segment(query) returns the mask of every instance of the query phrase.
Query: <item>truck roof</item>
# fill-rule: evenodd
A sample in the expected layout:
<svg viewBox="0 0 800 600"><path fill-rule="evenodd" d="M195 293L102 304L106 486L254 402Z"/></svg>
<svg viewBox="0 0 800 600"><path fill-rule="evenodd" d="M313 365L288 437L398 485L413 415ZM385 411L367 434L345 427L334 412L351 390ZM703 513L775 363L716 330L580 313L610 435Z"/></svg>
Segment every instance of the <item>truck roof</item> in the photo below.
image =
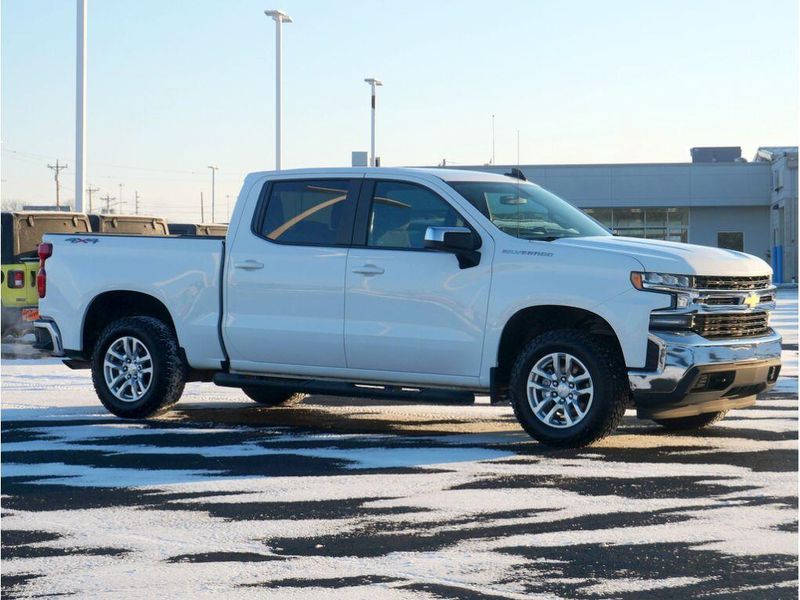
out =
<svg viewBox="0 0 800 600"><path fill-rule="evenodd" d="M247 179L266 176L285 176L289 175L304 176L359 176L363 175L378 176L385 175L390 176L409 175L446 181L518 181L505 175L481 171L464 170L444 168L404 168L382 167L373 168L363 167L342 167L338 168L326 168L292 169L277 171L265 171L249 173Z"/></svg>

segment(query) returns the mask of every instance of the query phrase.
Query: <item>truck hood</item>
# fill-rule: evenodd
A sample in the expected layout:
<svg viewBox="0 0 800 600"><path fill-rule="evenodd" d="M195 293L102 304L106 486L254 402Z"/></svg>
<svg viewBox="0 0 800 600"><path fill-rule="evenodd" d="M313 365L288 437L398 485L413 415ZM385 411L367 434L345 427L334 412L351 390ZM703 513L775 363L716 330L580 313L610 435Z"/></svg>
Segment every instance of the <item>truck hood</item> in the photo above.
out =
<svg viewBox="0 0 800 600"><path fill-rule="evenodd" d="M754 256L741 252L705 246L657 240L610 236L593 236L595 237L563 238L553 241L555 245L572 247L613 254L620 254L637 259L646 271L690 275L731 276L751 276L771 274L772 270L766 262Z"/></svg>

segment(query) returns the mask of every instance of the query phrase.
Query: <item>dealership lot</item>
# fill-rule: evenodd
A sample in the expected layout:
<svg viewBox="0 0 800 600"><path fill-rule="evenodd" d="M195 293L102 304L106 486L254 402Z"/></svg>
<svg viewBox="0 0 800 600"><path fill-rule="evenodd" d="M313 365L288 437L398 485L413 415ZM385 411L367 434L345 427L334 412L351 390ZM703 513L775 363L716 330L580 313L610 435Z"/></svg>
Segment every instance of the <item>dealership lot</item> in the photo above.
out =
<svg viewBox="0 0 800 600"><path fill-rule="evenodd" d="M8 597L59 595L100 598L195 596L361 598L637 598L642 597L789 598L797 595L797 290L783 290L772 323L784 333L784 368L778 385L752 408L733 412L716 427L694 435L672 434L629 414L615 435L592 447L571 451L548 451L520 431L509 406L439 407L314 396L298 407L270 410L258 407L238 391L191 383L176 412L152 422L125 422L106 414L94 396L87 371L70 371L51 359L22 358L2 361L3 594ZM4 357L18 349L4 344Z"/></svg>

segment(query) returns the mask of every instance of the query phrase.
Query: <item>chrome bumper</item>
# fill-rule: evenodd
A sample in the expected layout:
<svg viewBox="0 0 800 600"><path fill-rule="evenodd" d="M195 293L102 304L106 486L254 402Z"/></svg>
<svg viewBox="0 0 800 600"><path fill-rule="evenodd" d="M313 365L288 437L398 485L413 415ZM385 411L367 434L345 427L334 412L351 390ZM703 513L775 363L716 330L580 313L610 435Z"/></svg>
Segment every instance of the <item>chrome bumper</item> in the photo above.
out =
<svg viewBox="0 0 800 600"><path fill-rule="evenodd" d="M735 408L752 404L755 394L774 385L780 369L781 337L771 329L768 334L753 338L710 340L692 332L650 331L649 340L658 350L657 364L650 366L651 370L629 370L629 382L639 415L645 417L672 418ZM703 376L712 384L702 388Z"/></svg>
<svg viewBox="0 0 800 600"><path fill-rule="evenodd" d="M61 335L57 325L54 321L47 319L40 319L34 322L34 332L36 339L34 343L34 348L47 352L54 356L65 356Z"/></svg>

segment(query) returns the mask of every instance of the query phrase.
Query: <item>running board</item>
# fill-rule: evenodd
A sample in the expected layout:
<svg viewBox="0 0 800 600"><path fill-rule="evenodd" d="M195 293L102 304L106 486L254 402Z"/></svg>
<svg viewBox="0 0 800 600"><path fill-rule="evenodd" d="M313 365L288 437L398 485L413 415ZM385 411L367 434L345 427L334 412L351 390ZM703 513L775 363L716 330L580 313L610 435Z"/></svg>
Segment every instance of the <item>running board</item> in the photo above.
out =
<svg viewBox="0 0 800 600"><path fill-rule="evenodd" d="M405 386L362 384L321 380L278 378L273 378L227 373L216 373L213 378L214 384L225 387L265 387L292 392L349 397L357 397L439 404L474 405L474 393L466 391L409 387Z"/></svg>

